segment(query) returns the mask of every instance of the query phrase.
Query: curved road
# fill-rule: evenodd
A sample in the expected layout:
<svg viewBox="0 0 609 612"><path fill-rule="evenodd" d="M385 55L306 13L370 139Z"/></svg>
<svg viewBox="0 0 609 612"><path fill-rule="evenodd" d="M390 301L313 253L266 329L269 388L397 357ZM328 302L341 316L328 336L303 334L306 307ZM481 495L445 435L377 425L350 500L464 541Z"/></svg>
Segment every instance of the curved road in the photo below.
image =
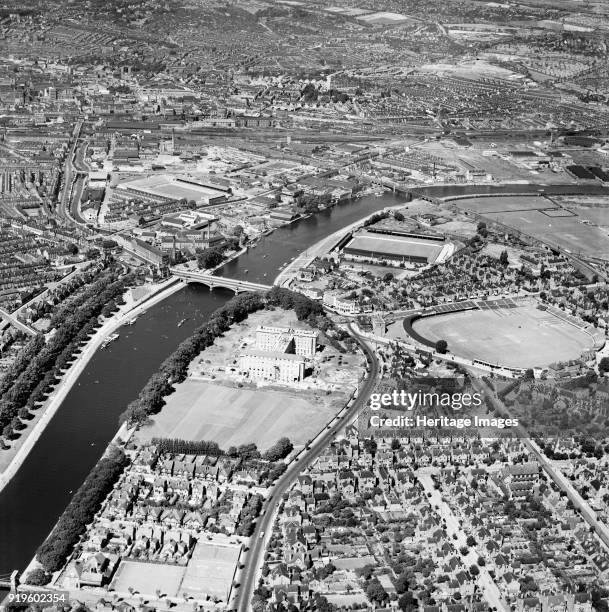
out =
<svg viewBox="0 0 609 612"><path fill-rule="evenodd" d="M349 327L349 332L356 340L366 355L369 367L368 375L356 399L348 410L310 446L309 450L300 454L296 460L292 463L279 481L272 490L263 508L261 516L258 520L250 541L250 548L247 554L245 566L242 572L243 579L236 598L236 609L240 612L246 612L250 609L253 592L257 587L256 581L266 548L266 537L272 528L276 510L284 495L294 483L299 475L319 457L324 449L334 437L367 402L376 385L380 370L378 361L373 351L364 341L362 337Z"/></svg>

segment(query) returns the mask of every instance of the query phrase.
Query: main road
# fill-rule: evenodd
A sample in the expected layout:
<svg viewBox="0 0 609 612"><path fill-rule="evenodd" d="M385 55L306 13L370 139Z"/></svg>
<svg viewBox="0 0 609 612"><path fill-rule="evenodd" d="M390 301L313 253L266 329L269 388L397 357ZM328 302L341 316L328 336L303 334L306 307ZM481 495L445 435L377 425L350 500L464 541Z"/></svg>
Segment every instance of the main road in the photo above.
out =
<svg viewBox="0 0 609 612"><path fill-rule="evenodd" d="M38 332L32 328L21 322L15 315L11 314L0 308L0 319L1 319L11 324L20 331L26 334L31 335L36 335Z"/></svg>
<svg viewBox="0 0 609 612"><path fill-rule="evenodd" d="M240 612L246 612L250 609L253 593L256 588L256 582L263 560L268 535L272 529L276 511L284 495L295 482L298 476L317 459L335 436L366 404L377 383L380 370L378 360L374 352L366 343L363 337L349 327L349 331L365 353L368 362L367 375L366 379L351 407L328 429L304 450L298 458L290 466L272 490L262 510L261 516L251 537L250 548L247 554L245 566L242 572L243 580L236 598L236 609Z"/></svg>
<svg viewBox="0 0 609 612"><path fill-rule="evenodd" d="M120 334L120 339L101 351L97 351L21 466L0 494L0 574L9 573L14 569L24 569L70 500L71 492L79 487L117 430L119 415L134 398L167 356L217 309L226 303L235 292L219 288L209 290L194 282L140 316L136 325L126 327ZM363 217L398 203L399 199L390 193L380 197L363 197L352 202L339 203L333 208L283 227L262 238L258 244L224 267L230 274L219 273L230 278L265 284L288 263L308 247L344 227ZM176 326L183 319L187 320L181 327Z"/></svg>

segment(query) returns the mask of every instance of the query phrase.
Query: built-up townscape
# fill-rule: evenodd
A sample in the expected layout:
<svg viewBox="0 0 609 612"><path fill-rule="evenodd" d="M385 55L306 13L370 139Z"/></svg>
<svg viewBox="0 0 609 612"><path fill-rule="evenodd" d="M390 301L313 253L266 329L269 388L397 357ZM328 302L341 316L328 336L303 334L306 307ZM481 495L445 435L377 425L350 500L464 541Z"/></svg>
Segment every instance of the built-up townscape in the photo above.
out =
<svg viewBox="0 0 609 612"><path fill-rule="evenodd" d="M609 7L600 0L570 1L388 0L129 0L75 2L6 0L0 7L0 600L7 609L138 612L399 610L406 612L603 612L609 608L609 345Z"/></svg>

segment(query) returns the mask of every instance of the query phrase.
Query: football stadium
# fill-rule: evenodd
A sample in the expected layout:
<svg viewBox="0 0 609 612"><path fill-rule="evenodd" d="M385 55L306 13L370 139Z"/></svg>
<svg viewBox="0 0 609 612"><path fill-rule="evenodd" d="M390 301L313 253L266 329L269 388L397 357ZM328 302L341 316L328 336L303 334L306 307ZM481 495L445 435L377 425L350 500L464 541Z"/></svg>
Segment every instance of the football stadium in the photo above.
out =
<svg viewBox="0 0 609 612"><path fill-rule="evenodd" d="M446 242L443 236L430 236L369 229L355 233L342 249L343 256L347 259L354 261L361 261L392 265L407 264L428 265L445 261L455 251L452 243Z"/></svg>
<svg viewBox="0 0 609 612"><path fill-rule="evenodd" d="M198 205L211 204L225 199L225 194L221 191L194 179L163 174L136 179L121 183L118 188L129 192L135 195L169 199L171 200L178 199L194 200Z"/></svg>

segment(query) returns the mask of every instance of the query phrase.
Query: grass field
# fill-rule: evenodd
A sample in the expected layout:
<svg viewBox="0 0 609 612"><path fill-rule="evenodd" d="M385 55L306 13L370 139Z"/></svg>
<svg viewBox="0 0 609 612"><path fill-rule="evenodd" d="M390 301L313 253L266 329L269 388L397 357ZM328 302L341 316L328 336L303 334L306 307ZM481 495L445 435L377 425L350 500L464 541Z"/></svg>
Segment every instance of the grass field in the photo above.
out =
<svg viewBox="0 0 609 612"><path fill-rule="evenodd" d="M481 197L456 200L455 203L459 208L463 208L480 213L489 213L508 212L528 210L537 210L547 208L557 208L550 200L539 196L502 196L500 197Z"/></svg>
<svg viewBox="0 0 609 612"><path fill-rule="evenodd" d="M587 220L600 226L609 227L609 204L605 207L572 207L572 210L582 219Z"/></svg>
<svg viewBox="0 0 609 612"><path fill-rule="evenodd" d="M527 211L525 212L498 213L486 215L490 218L504 224L517 229L529 235L542 240L553 245L557 245L574 253L597 257L609 260L609 237L603 231L596 227L580 223L578 216L552 218L538 211Z"/></svg>
<svg viewBox="0 0 609 612"><path fill-rule="evenodd" d="M589 218L594 221L595 214L583 214L579 215L580 211L575 210L575 215L563 216L565 211L547 214L540 209L559 208L551 200L538 196L507 196L505 197L484 197L458 200L454 203L460 208L468 209L484 215L490 219L516 229L552 245L556 245L574 253L609 259L609 238L606 233L597 227L580 223L581 219Z"/></svg>
<svg viewBox="0 0 609 612"><path fill-rule="evenodd" d="M195 178L193 183L186 182L169 175L156 175L133 180L123 183L120 187L138 189L148 193L179 199L184 198L197 201L204 197L212 197L222 194L220 191L197 184Z"/></svg>
<svg viewBox="0 0 609 612"><path fill-rule="evenodd" d="M165 596L176 597L185 572L186 567L166 564L156 564L122 560L112 582L112 588L119 593L128 592L130 587L142 595L155 596L157 589Z"/></svg>
<svg viewBox="0 0 609 612"><path fill-rule="evenodd" d="M189 563L181 585L181 591L185 592L199 600L204 599L206 595L215 596L226 602L239 558L240 550L240 545L220 545L200 540L196 545Z"/></svg>
<svg viewBox="0 0 609 612"><path fill-rule="evenodd" d="M296 397L288 392L272 390L267 391L233 388L190 378L178 386L176 392L169 396L166 405L159 414L154 416L152 425L142 427L136 435L140 441L147 441L155 437L167 437L191 440L214 440L224 449L232 445L255 442L261 450L268 448L283 436L288 436L294 444L303 444L321 430L336 412L311 396Z"/></svg>
<svg viewBox="0 0 609 612"><path fill-rule="evenodd" d="M554 362L577 358L583 351L593 347L593 340L589 335L545 311L538 310L532 304L512 309L490 310L476 310L428 317L415 322L413 327L419 334L431 340L445 339L451 352L468 359L477 359L510 367L544 367Z"/></svg>

